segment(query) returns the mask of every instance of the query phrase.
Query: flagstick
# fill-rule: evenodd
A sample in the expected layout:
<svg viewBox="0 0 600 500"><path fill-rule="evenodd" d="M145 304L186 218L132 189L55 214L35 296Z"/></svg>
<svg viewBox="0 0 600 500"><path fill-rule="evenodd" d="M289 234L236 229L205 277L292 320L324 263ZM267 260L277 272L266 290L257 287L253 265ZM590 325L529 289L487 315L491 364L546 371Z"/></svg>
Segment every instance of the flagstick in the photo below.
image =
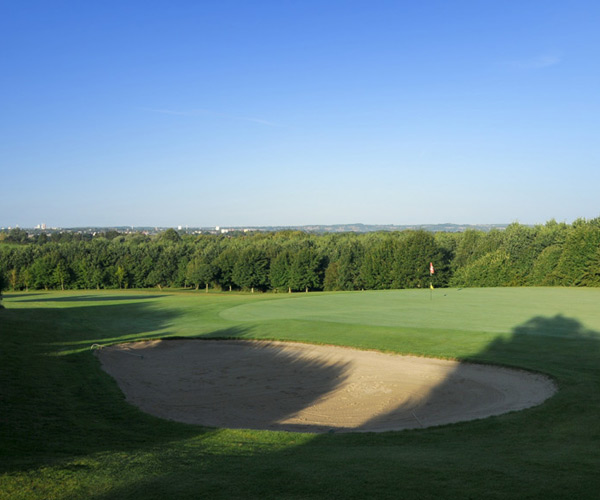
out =
<svg viewBox="0 0 600 500"><path fill-rule="evenodd" d="M430 263L430 300L432 300L433 289L432 278L434 271L433 263L431 261Z"/></svg>

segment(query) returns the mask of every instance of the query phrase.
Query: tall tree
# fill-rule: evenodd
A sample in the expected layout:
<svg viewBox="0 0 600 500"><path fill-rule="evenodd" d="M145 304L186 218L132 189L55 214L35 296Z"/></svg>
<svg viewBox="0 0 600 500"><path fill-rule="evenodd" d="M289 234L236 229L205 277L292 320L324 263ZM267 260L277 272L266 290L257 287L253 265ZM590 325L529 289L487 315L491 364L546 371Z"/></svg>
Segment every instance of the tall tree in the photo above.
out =
<svg viewBox="0 0 600 500"><path fill-rule="evenodd" d="M126 284L125 281L127 274L123 265L118 265L115 271L115 278L119 287L119 289L122 289L124 284Z"/></svg>
<svg viewBox="0 0 600 500"><path fill-rule="evenodd" d="M232 273L232 278L235 284L241 288L254 292L255 288L264 289L268 283L269 273L269 262L264 252L256 248L250 247L240 252Z"/></svg>
<svg viewBox="0 0 600 500"><path fill-rule="evenodd" d="M368 289L393 289L394 275L398 253L398 240L397 235L385 235L380 239L375 241L366 249L364 258L360 270L360 280L364 287Z"/></svg>
<svg viewBox="0 0 600 500"><path fill-rule="evenodd" d="M6 285L6 283L4 275L0 269L0 309L4 308L3 307L2 302L2 292L4 289Z"/></svg>
<svg viewBox="0 0 600 500"><path fill-rule="evenodd" d="M59 260L56 265L53 272L53 276L54 282L56 286L60 286L61 290L65 291L65 283L69 276L67 268L63 260Z"/></svg>
<svg viewBox="0 0 600 500"><path fill-rule="evenodd" d="M590 224L581 219L574 222L568 234L560 260L556 268L556 273L559 279L559 283L564 286L585 285L591 275L591 270L594 265L600 242L600 227L594 224Z"/></svg>
<svg viewBox="0 0 600 500"><path fill-rule="evenodd" d="M314 247L309 246L299 250L293 255L290 271L290 285L293 290L301 290L305 291L322 289L323 261Z"/></svg>
<svg viewBox="0 0 600 500"><path fill-rule="evenodd" d="M231 291L234 284L233 275L234 268L237 261L237 251L233 248L227 248L216 258L214 262L217 272L217 278L222 287L227 287Z"/></svg>
<svg viewBox="0 0 600 500"><path fill-rule="evenodd" d="M444 259L443 253L437 245L433 233L421 230L416 231L408 231L399 243L393 282L395 288L402 288L427 287L430 275L429 270L429 263L433 261L437 270L436 279L437 285L444 284L439 281L445 278L446 263Z"/></svg>
<svg viewBox="0 0 600 500"><path fill-rule="evenodd" d="M364 255L364 249L360 243L354 239L342 243L339 259L337 262L338 266L337 273L337 278L335 288L337 290L352 290L360 288L360 268Z"/></svg>
<svg viewBox="0 0 600 500"><path fill-rule="evenodd" d="M270 270L270 284L272 289L277 290L284 290L291 291L291 279L292 257L291 252L287 249L282 251L271 261Z"/></svg>
<svg viewBox="0 0 600 500"><path fill-rule="evenodd" d="M188 263L186 277L189 281L195 285L197 291L199 288L200 284L204 284L208 294L209 283L212 282L216 275L216 270L215 266L208 262L206 258L202 256L196 256Z"/></svg>
<svg viewBox="0 0 600 500"><path fill-rule="evenodd" d="M325 271L323 283L323 288L327 291L331 291L338 290L339 266L338 262L330 262Z"/></svg>

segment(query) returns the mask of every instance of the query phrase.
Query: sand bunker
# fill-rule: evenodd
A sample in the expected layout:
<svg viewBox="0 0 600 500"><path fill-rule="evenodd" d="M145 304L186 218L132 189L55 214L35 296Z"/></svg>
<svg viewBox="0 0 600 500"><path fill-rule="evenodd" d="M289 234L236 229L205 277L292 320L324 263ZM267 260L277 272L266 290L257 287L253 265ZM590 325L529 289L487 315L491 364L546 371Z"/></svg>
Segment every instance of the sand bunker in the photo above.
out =
<svg viewBox="0 0 600 500"><path fill-rule="evenodd" d="M339 347L278 342L246 341L173 340L140 342L107 347L97 351L104 370L114 377L130 402L150 414L175 421L218 427L316 432L383 431L425 427L475 419L522 409L540 404L556 391L554 383L545 376L518 370L426 358L394 355Z"/></svg>

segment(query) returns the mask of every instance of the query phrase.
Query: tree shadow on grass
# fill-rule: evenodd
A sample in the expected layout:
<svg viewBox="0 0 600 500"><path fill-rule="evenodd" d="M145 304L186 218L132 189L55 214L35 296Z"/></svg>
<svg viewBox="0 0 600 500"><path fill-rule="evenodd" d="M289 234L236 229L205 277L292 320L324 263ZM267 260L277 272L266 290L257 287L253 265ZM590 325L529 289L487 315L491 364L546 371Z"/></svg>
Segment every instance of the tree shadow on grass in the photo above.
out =
<svg viewBox="0 0 600 500"><path fill-rule="evenodd" d="M26 297L30 297L44 295L43 293L32 293L26 292L26 294L20 293L3 293L2 296L4 298L15 298L19 297L20 298L26 296Z"/></svg>
<svg viewBox="0 0 600 500"><path fill-rule="evenodd" d="M112 302L117 301L131 301L149 299L157 299L165 296L166 295L152 294L148 295L128 294L123 295L82 295L58 297L35 298L35 299L26 298L18 300L12 300L12 302L40 303L47 302L103 302L108 301ZM34 295L43 295L41 294L28 294L27 297Z"/></svg>
<svg viewBox="0 0 600 500"><path fill-rule="evenodd" d="M95 450L122 449L124 442L147 443L153 426L164 427L165 436L161 440L181 436L181 429L173 430L155 422L134 408L123 404L120 392L113 380L101 371L99 363L89 348L93 342L112 343L138 337L148 338L169 335L166 329L179 313L172 310L153 308L150 302L141 301L137 303L80 307L4 309L0 317L0 405L2 409L0 443L3 454L0 464L1 471L15 470L44 462L46 456L70 456ZM195 431L186 430L183 434L192 435Z"/></svg>

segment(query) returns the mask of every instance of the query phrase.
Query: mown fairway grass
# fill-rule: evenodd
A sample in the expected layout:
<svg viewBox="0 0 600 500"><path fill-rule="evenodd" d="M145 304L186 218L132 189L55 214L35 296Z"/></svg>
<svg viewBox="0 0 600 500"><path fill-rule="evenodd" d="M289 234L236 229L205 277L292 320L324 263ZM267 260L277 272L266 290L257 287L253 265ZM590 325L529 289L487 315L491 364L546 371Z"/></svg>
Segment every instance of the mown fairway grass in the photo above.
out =
<svg viewBox="0 0 600 500"><path fill-rule="evenodd" d="M0 317L0 498L478 498L599 498L600 474L600 289L493 289L435 290L432 301L428 290L302 294L259 295L132 291L24 293L6 295ZM91 345L170 336L264 338L344 345L395 352L496 363L543 372L555 378L560 392L539 407L498 417L428 429L376 434L331 434L319 435L204 428L165 421L144 414L126 403L115 382L103 372L90 349Z"/></svg>

